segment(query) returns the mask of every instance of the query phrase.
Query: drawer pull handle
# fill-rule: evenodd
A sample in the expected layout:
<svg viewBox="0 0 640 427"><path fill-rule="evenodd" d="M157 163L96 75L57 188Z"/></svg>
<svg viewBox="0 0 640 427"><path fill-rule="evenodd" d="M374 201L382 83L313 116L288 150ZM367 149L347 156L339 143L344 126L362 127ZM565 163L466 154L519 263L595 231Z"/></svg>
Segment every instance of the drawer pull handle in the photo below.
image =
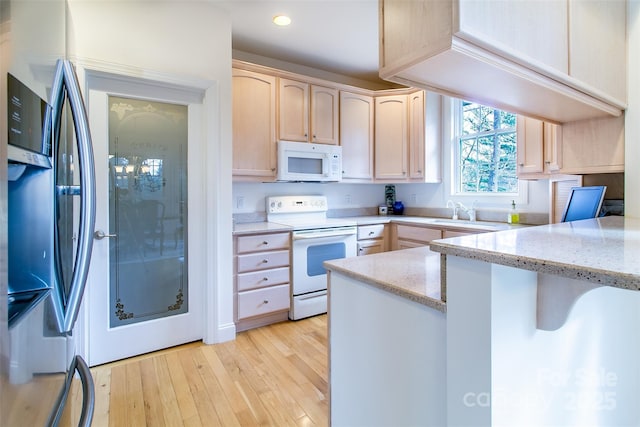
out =
<svg viewBox="0 0 640 427"><path fill-rule="evenodd" d="M369 234L371 236L375 234L373 231L370 231Z"/></svg>
<svg viewBox="0 0 640 427"><path fill-rule="evenodd" d="M268 300L264 300L263 302L264 304L268 304L270 302Z"/></svg>
<svg viewBox="0 0 640 427"><path fill-rule="evenodd" d="M263 281L267 281L270 279L267 277L263 277L262 281L263 279Z"/></svg>
<svg viewBox="0 0 640 427"><path fill-rule="evenodd" d="M267 245L270 243L267 241L263 241L262 243L263 245Z"/></svg>
<svg viewBox="0 0 640 427"><path fill-rule="evenodd" d="M262 263L266 263L265 264L269 262L268 259L264 259L263 258Z"/></svg>

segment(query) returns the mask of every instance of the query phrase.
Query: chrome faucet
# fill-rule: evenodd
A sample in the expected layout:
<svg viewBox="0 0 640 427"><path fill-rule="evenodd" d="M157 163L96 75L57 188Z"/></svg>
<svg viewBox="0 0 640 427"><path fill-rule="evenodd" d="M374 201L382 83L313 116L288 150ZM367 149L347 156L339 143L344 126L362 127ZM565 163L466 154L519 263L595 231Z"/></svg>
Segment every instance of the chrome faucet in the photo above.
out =
<svg viewBox="0 0 640 427"><path fill-rule="evenodd" d="M453 200L448 200L447 203L447 208L451 207L453 211L452 215L452 219L455 220L459 219L458 218L458 207L455 202L451 201Z"/></svg>
<svg viewBox="0 0 640 427"><path fill-rule="evenodd" d="M460 202L457 202L457 206L461 209L468 215L471 222L475 222L476 220L476 202L478 201L474 201L471 207L472 208L468 208Z"/></svg>

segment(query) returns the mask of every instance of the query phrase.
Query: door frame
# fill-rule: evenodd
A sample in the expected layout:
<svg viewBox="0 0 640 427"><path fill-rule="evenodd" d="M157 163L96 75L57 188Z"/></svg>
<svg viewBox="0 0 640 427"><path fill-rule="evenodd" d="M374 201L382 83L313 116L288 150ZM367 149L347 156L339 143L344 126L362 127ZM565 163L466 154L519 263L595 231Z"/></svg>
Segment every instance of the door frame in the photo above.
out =
<svg viewBox="0 0 640 427"><path fill-rule="evenodd" d="M203 314L202 340L208 344L234 340L236 332L233 312L232 247L232 213L230 209L232 188L231 183L231 87L224 88L220 82L87 60L79 60L74 62L86 105L90 90L110 91L109 84L117 84L121 93L128 93L132 96L164 101L168 98L189 99L189 139L188 162L190 174L188 189L188 220L189 282L202 284ZM87 283L82 310L78 317L75 335L77 354L87 358L89 350L89 313L88 294L91 290L91 283ZM154 88L163 91L163 99L159 99ZM192 110L200 120L191 120ZM91 121L91 113L87 104L88 114Z"/></svg>

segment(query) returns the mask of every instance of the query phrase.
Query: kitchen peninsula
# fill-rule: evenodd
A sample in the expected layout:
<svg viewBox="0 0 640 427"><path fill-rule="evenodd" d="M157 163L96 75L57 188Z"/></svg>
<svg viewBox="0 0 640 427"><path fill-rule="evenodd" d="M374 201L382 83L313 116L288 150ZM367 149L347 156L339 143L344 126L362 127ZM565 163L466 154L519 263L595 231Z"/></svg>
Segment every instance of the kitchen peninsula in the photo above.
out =
<svg viewBox="0 0 640 427"><path fill-rule="evenodd" d="M440 308L387 288L389 284L370 275L362 277L367 258L325 262L329 275L329 313L331 416L333 425L365 424L386 425L392 417L401 418L395 425L640 425L640 410L636 405L640 389L640 368L636 358L640 348L640 220L620 217L595 219L465 236L431 242L431 250L445 256L447 304ZM404 251L376 255L374 273L384 271L387 276L403 277L396 260ZM405 251L411 270L425 269L424 278L433 275L427 256L421 263L413 249ZM407 287L421 288L409 283L419 276L407 277Z"/></svg>

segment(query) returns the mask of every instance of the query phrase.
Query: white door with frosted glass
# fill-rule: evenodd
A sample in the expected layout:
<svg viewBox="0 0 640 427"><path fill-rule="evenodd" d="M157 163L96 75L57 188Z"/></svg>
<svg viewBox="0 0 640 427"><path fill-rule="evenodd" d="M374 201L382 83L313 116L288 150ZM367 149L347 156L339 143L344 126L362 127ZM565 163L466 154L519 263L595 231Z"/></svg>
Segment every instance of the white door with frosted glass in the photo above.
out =
<svg viewBox="0 0 640 427"><path fill-rule="evenodd" d="M94 147L98 195L95 240L89 280L89 305L88 362L92 366L201 339L203 335L203 286L190 278L190 263L188 233L189 185L198 185L198 178L193 178L188 165L189 149L194 143L200 119L200 105L181 102L161 101L109 93L99 90L89 90L89 115Z"/></svg>

